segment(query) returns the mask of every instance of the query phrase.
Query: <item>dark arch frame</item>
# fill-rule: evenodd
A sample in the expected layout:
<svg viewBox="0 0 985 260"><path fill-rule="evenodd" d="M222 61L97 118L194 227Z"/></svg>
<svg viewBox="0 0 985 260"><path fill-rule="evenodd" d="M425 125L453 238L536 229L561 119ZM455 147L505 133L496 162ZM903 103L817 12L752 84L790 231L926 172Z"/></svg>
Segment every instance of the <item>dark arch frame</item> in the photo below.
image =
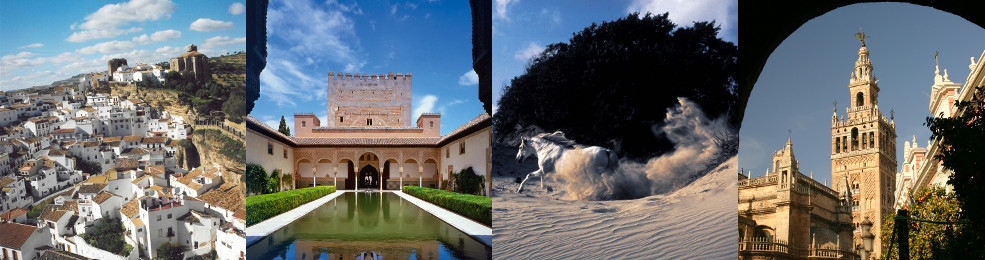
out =
<svg viewBox="0 0 985 260"><path fill-rule="evenodd" d="M808 21L838 8L858 3L888 2L886 1L860 0L827 0L825 1L746 1L740 4L741 10L738 20L741 25L738 39L741 44L740 48L739 101L736 105L738 110L739 122L742 122L749 97L770 55L791 34ZM985 29L985 16L979 15L980 11L985 9L985 1L935 0L905 0L892 2L907 3L929 7L956 15Z"/></svg>

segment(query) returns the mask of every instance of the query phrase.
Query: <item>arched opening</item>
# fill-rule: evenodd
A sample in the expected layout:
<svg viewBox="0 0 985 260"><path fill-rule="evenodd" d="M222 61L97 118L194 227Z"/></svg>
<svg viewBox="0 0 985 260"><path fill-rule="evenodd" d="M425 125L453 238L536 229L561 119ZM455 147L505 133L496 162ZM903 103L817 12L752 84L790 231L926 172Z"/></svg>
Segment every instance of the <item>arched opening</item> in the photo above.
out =
<svg viewBox="0 0 985 260"><path fill-rule="evenodd" d="M438 173L438 162L434 159L429 158L424 160L422 164L422 174L423 180L422 186L432 188L440 188L441 177Z"/></svg>
<svg viewBox="0 0 985 260"><path fill-rule="evenodd" d="M859 136L858 130L857 128L853 128L851 132L851 150L853 151L858 150L859 141L858 134Z"/></svg>
<svg viewBox="0 0 985 260"><path fill-rule="evenodd" d="M330 159L320 159L317 163L315 168L311 176L304 181L309 181L314 182L312 186L317 185L336 185L331 181L337 176L334 176L334 165Z"/></svg>
<svg viewBox="0 0 985 260"><path fill-rule="evenodd" d="M754 233L754 237L762 239L766 241L771 241L774 237L774 232L773 228L766 226L761 225L756 227Z"/></svg>
<svg viewBox="0 0 985 260"><path fill-rule="evenodd" d="M286 174L291 174L292 176L290 181L294 184L286 183L282 183L281 186L292 187L311 187L311 178L316 164L306 159L299 160L296 169L295 167L294 173L283 173ZM283 176L277 176L284 181L286 181ZM306 181L303 179L307 179Z"/></svg>
<svg viewBox="0 0 985 260"><path fill-rule="evenodd" d="M374 167L370 165L367 165L360 169L358 179L359 186L362 190L362 188L366 188L379 187L380 183L380 175L378 170Z"/></svg>
<svg viewBox="0 0 985 260"><path fill-rule="evenodd" d="M356 188L360 189L369 188L373 188L380 189L381 181L386 181L381 178L381 167L380 160L376 154L371 152L366 152L359 156L356 166L358 169L357 184L358 184ZM367 172L370 171L368 167L372 168L372 172Z"/></svg>
<svg viewBox="0 0 985 260"><path fill-rule="evenodd" d="M347 174L346 175L345 185L345 189L350 190L355 189L355 183L356 179L355 166L352 160L345 160L346 170Z"/></svg>
<svg viewBox="0 0 985 260"><path fill-rule="evenodd" d="M858 92L856 95L856 106L863 106L864 102L864 95L862 92Z"/></svg>
<svg viewBox="0 0 985 260"><path fill-rule="evenodd" d="M860 0L849 0L845 1L791 1L780 3L765 1L748 1L742 3L742 15L738 17L743 29L738 39L743 43L741 58L743 64L740 68L739 84L740 100L737 105L737 109L744 112L751 93L771 54L792 34L806 23L833 10L858 3L869 2ZM978 1L919 1L905 0L897 2L914 4L930 7L959 16L981 27L985 27L985 16L979 15L982 3ZM776 8L800 11L776 13ZM739 122L744 120L741 112Z"/></svg>

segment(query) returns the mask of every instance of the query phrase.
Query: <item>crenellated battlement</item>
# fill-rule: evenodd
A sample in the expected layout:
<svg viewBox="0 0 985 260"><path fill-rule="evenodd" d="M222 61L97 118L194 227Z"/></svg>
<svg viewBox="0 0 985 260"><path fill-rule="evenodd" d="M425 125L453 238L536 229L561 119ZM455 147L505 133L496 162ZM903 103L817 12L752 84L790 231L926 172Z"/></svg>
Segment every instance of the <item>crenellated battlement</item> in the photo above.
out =
<svg viewBox="0 0 985 260"><path fill-rule="evenodd" d="M340 80L412 80L412 74L410 73L402 74L404 73L398 73L388 72L387 74L379 73L380 74L374 73L369 74L367 73L354 73L344 73L340 72L336 73L330 71L328 74L329 79Z"/></svg>

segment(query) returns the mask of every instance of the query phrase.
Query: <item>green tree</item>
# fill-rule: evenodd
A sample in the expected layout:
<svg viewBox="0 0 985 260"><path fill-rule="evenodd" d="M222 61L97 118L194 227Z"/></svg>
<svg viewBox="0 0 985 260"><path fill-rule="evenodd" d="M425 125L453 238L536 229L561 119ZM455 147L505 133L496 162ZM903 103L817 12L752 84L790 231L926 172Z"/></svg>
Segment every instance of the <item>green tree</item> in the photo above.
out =
<svg viewBox="0 0 985 260"><path fill-rule="evenodd" d="M261 194L266 193L267 181L267 173L260 165L256 164L247 164L246 173L246 182L247 192L254 194Z"/></svg>
<svg viewBox="0 0 985 260"><path fill-rule="evenodd" d="M113 254L125 256L129 255L133 248L133 246L125 242L124 234L128 231L124 227L120 219L105 218L104 221L98 221L94 226L87 228L86 232L81 235L85 240L86 242L94 247L113 253Z"/></svg>
<svg viewBox="0 0 985 260"><path fill-rule="evenodd" d="M102 174L100 165L98 163L81 159L82 158L74 157L76 164L76 168L84 173L87 173L91 175Z"/></svg>
<svg viewBox="0 0 985 260"><path fill-rule="evenodd" d="M484 188L485 183L484 176L476 175L472 167L468 167L456 173L453 173L454 186L453 188L455 192L467 194L479 195Z"/></svg>
<svg viewBox="0 0 985 260"><path fill-rule="evenodd" d="M283 115L280 121L278 131L287 136L291 136L290 132L290 128L287 125L284 117Z"/></svg>
<svg viewBox="0 0 985 260"><path fill-rule="evenodd" d="M293 188L294 184L293 179L293 175L289 173L285 174L282 174L280 178L281 178L281 183L284 190L290 189Z"/></svg>
<svg viewBox="0 0 985 260"><path fill-rule="evenodd" d="M738 71L738 46L718 37L719 27L713 22L696 22L691 26L679 27L670 21L666 13L658 15L633 13L614 21L591 25L576 33L566 42L549 44L542 53L532 59L523 74L512 79L504 89L494 119L494 133L497 141L516 145L525 128L535 126L546 131L563 130L566 136L586 145L596 145L611 148L622 157L642 160L673 149L672 143L664 136L653 132L653 126L662 122L666 116L666 109L678 103L678 97L685 97L699 104L710 118L725 116L736 118L738 111L729 109L738 101L736 78ZM738 124L730 120L730 126L737 128Z"/></svg>
<svg viewBox="0 0 985 260"><path fill-rule="evenodd" d="M43 209L49 204L49 200L46 200L34 205L28 210L27 214L27 218L30 219L36 219L43 213Z"/></svg>
<svg viewBox="0 0 985 260"><path fill-rule="evenodd" d="M967 231L960 234L962 238L956 248L960 248L954 257L969 259L985 259L985 247L980 246L985 244L985 189L985 161L981 161L985 156L985 105L982 101L985 88L978 86L974 91L970 101L960 101L956 103L957 113L951 118L937 117L928 117L925 124L929 127L932 133L931 139L938 143L938 147L942 147L933 159L939 160L945 169L953 171L947 183L952 185L957 199L961 205L962 214L961 219L968 222Z"/></svg>
<svg viewBox="0 0 985 260"><path fill-rule="evenodd" d="M246 104L245 97L245 88L237 88L237 90L230 92L227 100L223 103L222 107L222 111L226 114L228 119L233 122L238 123L242 122L243 118L246 114L245 113L245 108Z"/></svg>
<svg viewBox="0 0 985 260"><path fill-rule="evenodd" d="M157 257L153 258L156 260L183 260L183 253L188 250L188 247L183 245L177 244L173 244L166 242L157 247Z"/></svg>
<svg viewBox="0 0 985 260"><path fill-rule="evenodd" d="M959 234L966 232L963 225L943 224L909 221L909 250L911 259L963 259L957 257L954 245L960 244L964 238ZM909 211L910 217L923 220L950 222L957 222L960 218L960 203L956 198L954 193L947 192L944 188L935 186L922 189L913 195L913 203L909 205ZM898 243L892 241L896 214L895 213L884 216L881 229L881 243L886 247L882 253L882 259L899 259ZM894 244L893 252L889 254L889 244Z"/></svg>
<svg viewBox="0 0 985 260"><path fill-rule="evenodd" d="M265 189L264 193L266 194L278 192L280 188L280 179L279 174L280 174L279 170L275 170L271 175L266 177L267 181L266 189Z"/></svg>

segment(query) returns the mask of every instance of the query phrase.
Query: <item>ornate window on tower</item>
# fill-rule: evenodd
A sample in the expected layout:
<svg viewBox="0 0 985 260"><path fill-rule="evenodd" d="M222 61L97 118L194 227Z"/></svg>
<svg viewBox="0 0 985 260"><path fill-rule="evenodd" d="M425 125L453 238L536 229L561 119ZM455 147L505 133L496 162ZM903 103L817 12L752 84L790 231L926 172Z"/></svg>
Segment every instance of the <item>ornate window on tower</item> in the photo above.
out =
<svg viewBox="0 0 985 260"><path fill-rule="evenodd" d="M853 128L851 134L852 143L851 145L852 151L858 150L859 140L858 140L859 135L858 130L857 128Z"/></svg>
<svg viewBox="0 0 985 260"><path fill-rule="evenodd" d="M302 122L302 127L306 127L306 121L302 121L301 124Z"/></svg>
<svg viewBox="0 0 985 260"><path fill-rule="evenodd" d="M856 106L862 106L864 101L864 96L862 92L858 92L856 96Z"/></svg>

